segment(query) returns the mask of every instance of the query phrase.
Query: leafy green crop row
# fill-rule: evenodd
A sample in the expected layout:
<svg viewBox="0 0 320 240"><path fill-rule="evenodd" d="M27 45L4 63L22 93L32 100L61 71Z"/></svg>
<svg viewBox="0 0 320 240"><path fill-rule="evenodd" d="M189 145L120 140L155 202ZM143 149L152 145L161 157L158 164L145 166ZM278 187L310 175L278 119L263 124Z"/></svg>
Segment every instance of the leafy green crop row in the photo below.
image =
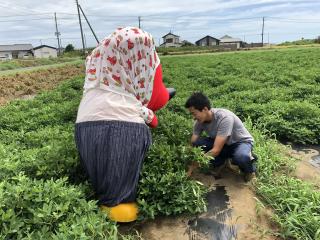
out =
<svg viewBox="0 0 320 240"><path fill-rule="evenodd" d="M271 207L274 212L273 220L278 223L281 230L279 235L285 239L299 239L320 240L320 192L313 186L298 179L292 176L296 166L295 159L287 156L285 147L277 143L277 141L270 139L273 136L267 131L262 132L253 126L251 121L246 121L247 124L254 136L256 142L255 151L260 158L258 165L258 180L256 186L257 194L263 199L267 206Z"/></svg>
<svg viewBox="0 0 320 240"><path fill-rule="evenodd" d="M177 88L177 102L184 102L191 92L201 90L207 94L212 101L214 107L222 107L229 108L243 118L250 117L255 122L263 122L266 128L276 134L278 139L299 143L320 143L320 63L319 59L320 48L300 50L276 50L261 52L248 52L224 54L181 57L164 57L162 61L165 79L169 84Z"/></svg>
<svg viewBox="0 0 320 240"><path fill-rule="evenodd" d="M115 225L104 218L94 208L94 202L87 201L93 196L88 183L84 182L85 177L80 165L74 141L74 125L77 109L82 93L82 79L76 79L63 84L57 90L39 95L32 101L16 101L0 109L0 176L3 186L2 196L5 200L1 206L0 216L3 220L1 224L0 238L19 238L40 239L41 235L49 239L64 238L101 239L116 239L117 233ZM200 150L186 147L186 136L190 134L190 129L186 132L173 132L166 130L166 126L162 125L153 136L154 145L145 162L139 187L139 194L138 201L140 208L140 219L153 217L160 214L167 215L178 214L184 212L194 213L204 211L206 206L203 196L206 190L200 183L188 179L185 173L186 163L194 159L204 163L208 161L200 154ZM19 184L21 203L14 203L13 198L17 197L16 193L17 189L9 186ZM53 196L49 194L63 192L70 195ZM172 119L179 117L168 113L165 117ZM64 203L69 205L58 211L57 207ZM186 119L182 119L186 125L191 124ZM57 214L64 217L55 218ZM44 222L40 226L38 222ZM130 238L129 235L122 238ZM69 186L71 191L66 190Z"/></svg>
<svg viewBox="0 0 320 240"><path fill-rule="evenodd" d="M67 178L55 180L33 180L23 175L19 175L5 180L0 183L0 210L1 228L0 235L1 239L84 239L109 239L113 236L116 240L117 233L117 229L114 224L106 221L102 213L97 211L96 205L94 201L86 201L81 186L73 186L67 183Z"/></svg>
<svg viewBox="0 0 320 240"><path fill-rule="evenodd" d="M259 173L257 192L275 211L275 218L282 230L280 234L283 238L310 239L319 239L320 196L313 188L290 176L294 163L293 159L288 159L282 154L283 150L274 140L268 140L272 135L261 132L265 127L280 137L290 136L290 140L307 141L313 136L319 142L317 122L319 117L317 109L318 89L315 83L319 80L318 63L305 61L316 59L315 52L307 50L301 52L249 53L179 58L162 58L165 80L168 86L177 88L177 95L166 108L158 112L160 126L152 131L153 144L144 163L139 185L138 198L141 219L152 218L158 215L175 215L183 212L192 214L206 210L204 197L206 190L201 184L188 178L185 173L186 164L194 160L206 165L207 161L198 150L187 146L192 129L192 121L183 104L192 91L201 90L207 93L213 101L215 107L228 107L244 118L250 116L246 124L254 136L256 142L255 149L260 158L258 165ZM73 138L73 127L77 109L81 96L83 79L76 79L65 83L55 90L39 95L32 101L16 101L0 109L0 238L9 239L97 239L117 239L118 234L116 225L106 219L97 209L89 184L84 180ZM293 74L300 64L309 66L302 68L306 73ZM307 97L295 91L296 86L310 93ZM290 79L294 75L298 80L287 85L285 79ZM305 85L300 81L303 77L309 83ZM131 239L135 236L120 236L124 239ZM277 60L282 67L272 65ZM289 72L283 70L288 63ZM273 69L278 69L274 74Z"/></svg>

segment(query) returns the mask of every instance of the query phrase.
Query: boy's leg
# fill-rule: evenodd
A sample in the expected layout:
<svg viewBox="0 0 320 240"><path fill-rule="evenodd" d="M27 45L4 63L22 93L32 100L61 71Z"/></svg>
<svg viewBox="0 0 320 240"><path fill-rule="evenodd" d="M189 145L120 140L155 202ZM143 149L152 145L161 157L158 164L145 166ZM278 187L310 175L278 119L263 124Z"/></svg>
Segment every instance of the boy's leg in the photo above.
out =
<svg viewBox="0 0 320 240"><path fill-rule="evenodd" d="M226 145L224 145L219 155L215 157L212 161L212 166L214 167L218 167L224 165L227 159L233 155L231 155L232 153L232 149L230 149L230 146Z"/></svg>
<svg viewBox="0 0 320 240"><path fill-rule="evenodd" d="M242 172L244 172L245 176L249 176L251 173L251 175L256 172L256 168L255 165L251 159L251 155L252 145L251 143L239 143L232 146L232 162L237 165L238 165Z"/></svg>

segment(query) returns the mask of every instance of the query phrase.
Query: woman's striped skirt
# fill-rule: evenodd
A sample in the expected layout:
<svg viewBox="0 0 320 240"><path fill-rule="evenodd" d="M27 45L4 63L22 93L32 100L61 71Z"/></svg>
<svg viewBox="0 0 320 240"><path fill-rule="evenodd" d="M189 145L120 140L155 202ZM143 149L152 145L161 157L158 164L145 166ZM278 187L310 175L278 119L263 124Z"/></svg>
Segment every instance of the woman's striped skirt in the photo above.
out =
<svg viewBox="0 0 320 240"><path fill-rule="evenodd" d="M139 176L143 160L151 143L151 134L149 129L145 124L119 121L94 121L88 122L75 123L75 140L80 156L81 162L86 171L100 204L111 207L122 203L135 201Z"/></svg>

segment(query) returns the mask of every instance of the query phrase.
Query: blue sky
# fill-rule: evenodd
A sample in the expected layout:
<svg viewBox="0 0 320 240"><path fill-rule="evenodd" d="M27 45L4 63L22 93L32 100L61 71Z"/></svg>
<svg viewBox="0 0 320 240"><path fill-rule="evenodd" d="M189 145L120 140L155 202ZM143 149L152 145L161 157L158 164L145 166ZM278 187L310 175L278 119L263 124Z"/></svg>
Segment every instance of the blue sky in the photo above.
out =
<svg viewBox="0 0 320 240"><path fill-rule="evenodd" d="M78 0L88 18L99 39L102 39L119 26L138 26L138 16L141 16L141 27L152 34L158 44L162 42L162 36L170 31L180 36L181 40L187 40L193 43L199 39L207 35L219 38L226 34L249 42L261 42L262 18L265 17L264 42L277 43L305 38L315 38L320 35L320 0L293 0L289 1L279 0L250 0L246 1L240 0L186 0L182 1L164 0L160 1L142 0ZM77 47L81 47L81 40L75 0L22 0L8 1L0 0L0 44L31 43L35 46L42 44L57 46L55 35L54 12L57 12L58 25L63 45L71 43ZM83 18L86 45L90 47L95 46L96 42Z"/></svg>

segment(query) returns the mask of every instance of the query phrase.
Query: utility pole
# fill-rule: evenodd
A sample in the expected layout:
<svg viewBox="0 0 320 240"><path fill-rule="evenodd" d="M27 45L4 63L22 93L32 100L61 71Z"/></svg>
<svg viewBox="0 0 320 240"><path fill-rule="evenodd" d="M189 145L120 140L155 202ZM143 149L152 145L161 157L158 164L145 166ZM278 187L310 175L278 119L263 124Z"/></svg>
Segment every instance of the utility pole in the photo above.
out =
<svg viewBox="0 0 320 240"><path fill-rule="evenodd" d="M56 11L54 14L55 20L55 24L56 30L55 35L57 36L58 48L58 55L60 55L61 47L59 36L60 36L60 32L58 30L57 20L56 15Z"/></svg>
<svg viewBox="0 0 320 240"><path fill-rule="evenodd" d="M85 48L87 48L87 45L86 36L84 32L84 40Z"/></svg>
<svg viewBox="0 0 320 240"><path fill-rule="evenodd" d="M90 24L81 6L79 5L78 5L85 19L93 34L97 42L98 44L99 42L99 41L97 37Z"/></svg>
<svg viewBox="0 0 320 240"><path fill-rule="evenodd" d="M138 25L140 29L141 27L141 23L140 25L141 21L141 16L138 16L138 20L139 24Z"/></svg>
<svg viewBox="0 0 320 240"><path fill-rule="evenodd" d="M263 17L262 31L262 48L264 44L264 25L265 17Z"/></svg>
<svg viewBox="0 0 320 240"><path fill-rule="evenodd" d="M83 50L83 54L85 55L85 47L84 42L83 31L82 26L80 13L79 8L78 0L76 0L77 10L78 14L79 22L80 27L81 35Z"/></svg>

